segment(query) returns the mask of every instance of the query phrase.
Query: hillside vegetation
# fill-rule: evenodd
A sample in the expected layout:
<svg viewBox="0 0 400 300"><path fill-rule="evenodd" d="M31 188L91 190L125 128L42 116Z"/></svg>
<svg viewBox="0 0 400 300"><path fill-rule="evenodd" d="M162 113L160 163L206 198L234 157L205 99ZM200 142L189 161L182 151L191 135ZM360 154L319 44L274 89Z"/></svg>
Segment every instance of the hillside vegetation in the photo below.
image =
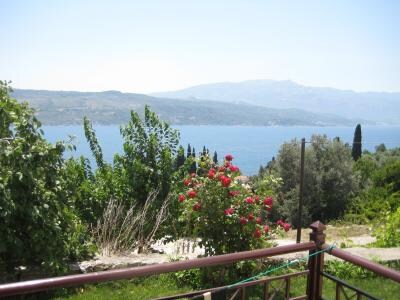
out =
<svg viewBox="0 0 400 300"><path fill-rule="evenodd" d="M154 111L164 120L175 125L253 125L257 126L292 125L326 126L345 125L353 126L356 122L345 118L332 115L313 113L298 109L275 109L245 104L228 104L223 102L213 101L183 100L150 97L142 94L124 93L116 91L94 92L80 92L33 90L21 90L17 89L11 95L20 101L26 101L37 111L36 115L45 125L76 124L81 124L85 115L95 123L108 124L124 124L130 119L130 110L143 112L146 104L151 106Z"/></svg>

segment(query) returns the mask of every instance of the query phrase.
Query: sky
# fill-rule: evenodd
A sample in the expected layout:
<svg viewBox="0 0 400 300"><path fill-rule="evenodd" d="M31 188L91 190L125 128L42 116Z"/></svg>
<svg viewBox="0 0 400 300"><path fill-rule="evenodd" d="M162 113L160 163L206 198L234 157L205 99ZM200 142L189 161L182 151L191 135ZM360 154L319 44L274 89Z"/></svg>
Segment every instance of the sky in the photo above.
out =
<svg viewBox="0 0 400 300"><path fill-rule="evenodd" d="M174 90L198 84L256 79L290 80L309 86L321 86L360 91L400 91L400 1L369 0L301 1L278 0L274 1L241 1L175 0L161 1L41 0L0 0L0 80L12 80L12 86L16 88L92 91L115 90L144 93Z"/></svg>

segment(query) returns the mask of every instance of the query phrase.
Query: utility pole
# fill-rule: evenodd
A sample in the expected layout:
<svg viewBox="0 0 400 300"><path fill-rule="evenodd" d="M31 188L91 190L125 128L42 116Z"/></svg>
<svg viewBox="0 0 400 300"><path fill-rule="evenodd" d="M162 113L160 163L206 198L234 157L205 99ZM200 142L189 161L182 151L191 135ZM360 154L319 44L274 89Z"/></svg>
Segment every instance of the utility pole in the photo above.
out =
<svg viewBox="0 0 400 300"><path fill-rule="evenodd" d="M300 180L299 199L299 203L297 225L297 232L296 243L300 243L301 239L301 230L302 218L303 200L303 196L304 176L304 168L305 148L305 138L302 138L301 143L301 150L300 171Z"/></svg>

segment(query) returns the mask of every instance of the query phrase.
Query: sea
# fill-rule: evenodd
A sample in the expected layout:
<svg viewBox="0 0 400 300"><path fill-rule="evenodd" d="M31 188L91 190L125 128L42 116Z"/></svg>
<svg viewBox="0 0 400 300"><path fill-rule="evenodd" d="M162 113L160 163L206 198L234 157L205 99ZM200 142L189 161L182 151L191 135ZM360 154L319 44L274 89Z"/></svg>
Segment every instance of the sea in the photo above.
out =
<svg viewBox="0 0 400 300"><path fill-rule="evenodd" d="M180 144L184 146L185 152L189 143L194 148L198 154L204 146L210 151L211 155L216 151L220 161L227 154L233 154L235 163L239 167L244 175L256 175L260 167L267 164L273 157L277 155L280 147L285 141L304 138L309 141L313 134L324 134L330 138L338 137L345 143L352 144L354 133L354 127L275 126L268 127L248 126L240 126L188 125L186 126L172 126L180 132ZM66 153L66 156L78 157L82 155L89 158L93 164L93 159L83 131L83 126L74 125L43 126L44 134L47 140L53 143L57 141L71 141L76 147L76 151ZM362 142L363 150L374 151L376 146L383 143L389 148L400 147L400 126L362 126ZM123 141L120 132L120 125L95 125L94 127L99 143L102 148L105 160L112 163L114 155L122 152Z"/></svg>

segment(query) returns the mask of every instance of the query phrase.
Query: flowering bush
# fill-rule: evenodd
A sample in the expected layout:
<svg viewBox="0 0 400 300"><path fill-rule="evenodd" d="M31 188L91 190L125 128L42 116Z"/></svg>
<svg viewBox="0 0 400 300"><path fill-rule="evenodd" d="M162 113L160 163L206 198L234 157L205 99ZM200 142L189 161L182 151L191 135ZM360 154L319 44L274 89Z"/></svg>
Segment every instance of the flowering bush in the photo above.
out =
<svg viewBox="0 0 400 300"><path fill-rule="evenodd" d="M183 192L178 195L177 201L183 206L181 219L188 221L192 233L201 239L200 246L204 247L206 255L213 255L248 250L260 247L271 236L271 225L268 217L273 205L274 200L271 194L258 195L249 188L241 184L236 177L241 174L239 168L232 163L233 159L232 155L226 155L224 164L220 166L213 165L211 161L203 158L202 164L197 174L191 174L182 181Z"/></svg>

